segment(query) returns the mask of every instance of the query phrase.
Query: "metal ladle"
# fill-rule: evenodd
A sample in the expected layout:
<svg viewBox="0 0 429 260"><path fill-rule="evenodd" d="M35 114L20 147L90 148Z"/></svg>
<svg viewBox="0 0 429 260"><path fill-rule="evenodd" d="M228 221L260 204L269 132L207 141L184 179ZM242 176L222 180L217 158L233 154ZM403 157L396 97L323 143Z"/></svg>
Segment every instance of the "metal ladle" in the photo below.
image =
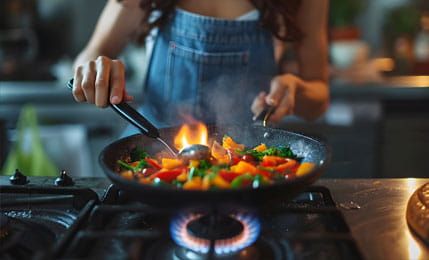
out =
<svg viewBox="0 0 429 260"><path fill-rule="evenodd" d="M136 127L145 135L152 138L156 139L164 145L173 156L179 158L187 160L198 160L210 157L210 151L208 147L204 145L198 144L191 145L186 147L182 149L178 152L173 148L166 143L160 136L158 129L142 115L131 106L127 103L122 101L121 103L117 104L113 104L109 103L110 107L116 112L123 118L132 124ZM69 89L73 89L73 83L74 79L73 78L68 81L67 86Z"/></svg>

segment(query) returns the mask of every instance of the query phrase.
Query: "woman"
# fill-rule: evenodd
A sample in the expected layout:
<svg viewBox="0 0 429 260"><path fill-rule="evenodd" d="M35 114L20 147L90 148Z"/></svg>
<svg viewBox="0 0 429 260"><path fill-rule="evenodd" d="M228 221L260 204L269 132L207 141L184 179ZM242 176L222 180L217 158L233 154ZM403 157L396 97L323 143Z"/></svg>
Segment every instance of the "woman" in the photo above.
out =
<svg viewBox="0 0 429 260"><path fill-rule="evenodd" d="M159 127L183 124L183 115L188 115L208 123L246 122L259 113L268 105L274 106L275 110L270 119L271 123L278 123L284 116L294 114L308 120L315 120L325 112L329 104L327 45L326 35L328 0L295 0L281 1L259 0L125 0L109 0L100 17L94 33L88 44L76 59L73 94L76 101L91 103L104 108L108 102L116 104L123 100L131 102L132 98L125 90L124 66L121 61L115 59L132 39L142 44L154 28L158 30L144 89L144 99L140 111ZM293 41L299 70L297 75L277 71L276 61L282 54L282 47L286 41Z"/></svg>

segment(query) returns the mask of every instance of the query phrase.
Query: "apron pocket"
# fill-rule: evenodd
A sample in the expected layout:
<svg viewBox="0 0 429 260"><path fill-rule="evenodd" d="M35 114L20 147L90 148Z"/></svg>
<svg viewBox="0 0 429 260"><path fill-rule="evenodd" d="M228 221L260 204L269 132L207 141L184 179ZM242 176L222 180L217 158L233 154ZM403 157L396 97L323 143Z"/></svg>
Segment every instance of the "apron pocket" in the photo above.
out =
<svg viewBox="0 0 429 260"><path fill-rule="evenodd" d="M242 101L246 92L244 81L246 78L249 56L247 51L227 52L206 52L193 49L179 45L174 42L170 42L166 66L167 72L165 76L165 99L176 103L179 102L184 106L188 105L192 106L192 112L194 116L213 121L214 120L207 118L217 113L223 113L233 107L237 107L237 101Z"/></svg>

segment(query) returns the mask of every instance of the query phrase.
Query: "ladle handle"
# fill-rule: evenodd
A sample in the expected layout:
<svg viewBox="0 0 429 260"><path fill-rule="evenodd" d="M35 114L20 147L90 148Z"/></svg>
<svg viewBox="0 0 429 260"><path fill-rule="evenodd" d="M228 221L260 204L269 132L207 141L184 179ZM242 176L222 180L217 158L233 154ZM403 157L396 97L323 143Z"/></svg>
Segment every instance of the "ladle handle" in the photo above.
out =
<svg viewBox="0 0 429 260"><path fill-rule="evenodd" d="M143 116L131 106L127 102L122 102L118 104L113 104L109 103L110 107L115 111L122 117L139 129L142 133L150 137L155 138L159 138L160 136L158 129ZM72 77L67 84L68 88L73 89L73 83L74 79Z"/></svg>

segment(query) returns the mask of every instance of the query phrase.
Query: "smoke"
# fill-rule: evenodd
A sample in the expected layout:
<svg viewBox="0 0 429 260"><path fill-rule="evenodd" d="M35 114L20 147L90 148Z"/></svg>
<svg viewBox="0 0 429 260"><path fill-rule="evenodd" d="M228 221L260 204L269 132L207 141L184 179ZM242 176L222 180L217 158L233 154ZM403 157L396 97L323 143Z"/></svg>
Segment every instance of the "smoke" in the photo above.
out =
<svg viewBox="0 0 429 260"><path fill-rule="evenodd" d="M242 124L249 123L252 118L252 114L250 108L252 100L256 95L255 91L249 91L245 78L238 78L237 75L222 75L214 80L202 84L197 100L197 103L194 109L193 114L202 121L212 124Z"/></svg>

